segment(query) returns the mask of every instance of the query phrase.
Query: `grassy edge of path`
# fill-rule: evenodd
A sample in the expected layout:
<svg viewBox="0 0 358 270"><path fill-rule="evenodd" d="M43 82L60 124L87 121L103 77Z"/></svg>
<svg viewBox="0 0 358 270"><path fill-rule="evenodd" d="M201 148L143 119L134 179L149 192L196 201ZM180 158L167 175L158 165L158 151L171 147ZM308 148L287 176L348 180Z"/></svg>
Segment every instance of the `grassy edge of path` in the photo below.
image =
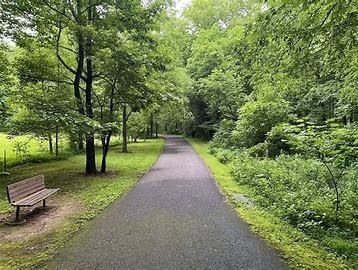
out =
<svg viewBox="0 0 358 270"><path fill-rule="evenodd" d="M319 242L315 241L311 239L303 233L294 228L285 222L266 211L258 207L248 207L234 199L235 194L240 193L250 198L254 198L254 195L248 188L240 186L232 177L229 166L221 163L212 155L208 152L208 143L198 139L186 138L187 141L192 145L195 150L208 166L214 178L229 201L234 204L237 212L250 226L252 230L259 234L267 243L275 248L287 262L290 268L295 269L351 269L343 261L327 251L320 246Z"/></svg>
<svg viewBox="0 0 358 270"><path fill-rule="evenodd" d="M45 174L46 180L46 184L50 187L60 187L61 191L55 197L57 202L69 200L80 202L80 207L76 214L57 225L54 229L42 234L23 238L20 240L0 242L0 269L22 269L43 268L61 248L65 247L67 242L78 232L83 229L85 224L100 213L116 199L125 195L152 166L156 161L160 154L164 146L164 140L149 140L135 144L131 144L129 148L130 153L126 154L121 153L119 147L114 147L109 154L108 161L109 175L87 176L79 172L83 169L84 155L75 156L63 161L50 162L20 166L13 168L11 178L4 180L4 178L0 178L0 188L4 188L4 182L14 182L27 177L31 176L31 174ZM2 207L0 212L4 213L11 209ZM4 225L0 225L2 230L10 229ZM21 227L15 227L14 229L21 229ZM96 159L99 160L100 156L99 154Z"/></svg>

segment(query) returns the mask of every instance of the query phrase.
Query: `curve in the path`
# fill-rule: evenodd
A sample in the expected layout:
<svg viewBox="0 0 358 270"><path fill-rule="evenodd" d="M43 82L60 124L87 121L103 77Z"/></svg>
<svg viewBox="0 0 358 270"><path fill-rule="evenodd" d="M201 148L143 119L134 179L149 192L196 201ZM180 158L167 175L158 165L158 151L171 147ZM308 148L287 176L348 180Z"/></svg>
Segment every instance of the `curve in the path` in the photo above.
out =
<svg viewBox="0 0 358 270"><path fill-rule="evenodd" d="M90 228L80 236L72 247L57 257L56 264L56 269L266 269L286 269L287 267L273 249L269 247L253 233L226 202L215 183L207 167L188 143L182 137L167 136L165 148L155 165L141 180L136 187L122 199L115 202L95 220Z"/></svg>

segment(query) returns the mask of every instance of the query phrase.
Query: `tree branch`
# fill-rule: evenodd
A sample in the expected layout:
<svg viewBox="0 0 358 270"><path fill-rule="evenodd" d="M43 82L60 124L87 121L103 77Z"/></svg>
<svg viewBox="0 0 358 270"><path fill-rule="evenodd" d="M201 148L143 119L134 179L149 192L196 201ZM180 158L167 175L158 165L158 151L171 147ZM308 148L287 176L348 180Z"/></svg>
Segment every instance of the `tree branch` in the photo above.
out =
<svg viewBox="0 0 358 270"><path fill-rule="evenodd" d="M59 10L50 5L47 1L43 0L41 1L49 8L59 14L63 16L69 20L73 22L76 22L64 12L62 12Z"/></svg>
<svg viewBox="0 0 358 270"><path fill-rule="evenodd" d="M58 59L65 68L71 72L71 73L76 74L76 71L67 64L63 59L60 54L60 39L62 31L62 29L61 22L58 27L59 30L58 33L56 40L56 55Z"/></svg>
<svg viewBox="0 0 358 270"><path fill-rule="evenodd" d="M81 13L85 13L86 12L91 8L101 4L105 2L102 0L98 2L90 5L85 8Z"/></svg>
<svg viewBox="0 0 358 270"><path fill-rule="evenodd" d="M125 120L128 121L128 120L130 116L133 111L133 109L131 109L131 110L127 115Z"/></svg>
<svg viewBox="0 0 358 270"><path fill-rule="evenodd" d="M75 54L76 54L78 53L70 48L60 45L59 46L59 47L66 50Z"/></svg>
<svg viewBox="0 0 358 270"><path fill-rule="evenodd" d="M78 17L76 16L78 16L75 12L75 10L74 10L72 5L70 4L69 3L69 8L73 17L74 17L75 21L78 22Z"/></svg>
<svg viewBox="0 0 358 270"><path fill-rule="evenodd" d="M324 19L321 23L319 27L322 27L325 23L333 11L334 9L338 4L338 2L336 2L330 9L327 13Z"/></svg>

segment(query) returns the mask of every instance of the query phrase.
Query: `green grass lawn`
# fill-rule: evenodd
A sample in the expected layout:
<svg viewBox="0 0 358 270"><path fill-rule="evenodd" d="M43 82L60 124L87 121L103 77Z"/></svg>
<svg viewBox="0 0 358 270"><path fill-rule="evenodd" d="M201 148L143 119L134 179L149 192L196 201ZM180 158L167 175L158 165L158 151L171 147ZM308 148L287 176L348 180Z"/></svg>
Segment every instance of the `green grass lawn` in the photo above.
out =
<svg viewBox="0 0 358 270"><path fill-rule="evenodd" d="M44 174L46 184L49 188L54 187L62 188L55 197L58 202L70 200L71 201L80 201L81 207L75 217L67 220L48 233L15 241L0 241L0 269L27 269L35 267L42 267L84 224L98 214L117 198L125 194L153 164L162 150L164 142L161 138L157 140L149 140L145 142L133 143L128 146L131 153L125 154L120 152L120 146L112 148L108 157L108 168L110 173L106 175L87 176L83 174L85 161L84 155L72 156L66 160L24 165L10 169L11 176L0 177L0 213L7 213L14 210L8 204L5 192L5 185L35 175ZM6 225L0 225L0 232L10 229ZM100 164L100 151L97 151L97 164ZM17 228L21 230L21 226Z"/></svg>
<svg viewBox="0 0 358 270"><path fill-rule="evenodd" d="M27 142L28 144L28 149L31 155L32 154L33 154L41 152L46 149L47 151L47 143L46 141L42 141L35 139L28 135L11 137L8 135L4 133L0 133L0 162L2 162L4 149L6 152L8 160L12 160L16 159L16 154L14 150L14 147L17 142Z"/></svg>
<svg viewBox="0 0 358 270"><path fill-rule="evenodd" d="M239 193L243 194L247 197L255 199L254 193L247 187L240 186L232 177L229 166L221 163L212 155L208 151L208 144L200 140L192 139L187 139L201 157L206 163L210 169L214 177L227 197L229 201L235 204L236 209L241 217L250 225L252 229L264 238L268 243L278 250L286 260L291 268L296 269L354 269L354 266L349 266L348 262L341 260L321 247L320 243L307 237L305 234L295 229L285 222L279 219L267 211L256 206L250 207L234 199L235 195Z"/></svg>
<svg viewBox="0 0 358 270"><path fill-rule="evenodd" d="M49 155L49 148L47 140L41 140L37 138L33 137L29 135L15 136L10 136L4 133L0 133L0 163L2 166L4 150L6 150L7 161L10 165L20 158L16 156L15 145L18 143L25 143L27 151L27 156L45 156ZM61 154L67 146L67 142L64 138L60 138L59 143L59 148Z"/></svg>

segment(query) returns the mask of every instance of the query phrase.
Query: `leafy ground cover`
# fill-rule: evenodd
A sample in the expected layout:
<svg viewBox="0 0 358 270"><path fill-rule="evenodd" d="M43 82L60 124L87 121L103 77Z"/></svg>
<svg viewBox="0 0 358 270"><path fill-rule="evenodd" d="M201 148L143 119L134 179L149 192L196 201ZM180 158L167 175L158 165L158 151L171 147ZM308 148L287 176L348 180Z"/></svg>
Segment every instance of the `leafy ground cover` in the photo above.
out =
<svg viewBox="0 0 358 270"><path fill-rule="evenodd" d="M231 173L232 168L228 165L222 163L215 157L209 153L209 144L195 139L187 139L198 153L208 165L214 177L229 200L235 204L236 209L241 217L251 226L253 230L263 237L266 241L277 249L287 261L290 267L297 269L354 269L357 265L354 257L355 243L354 238L347 242L347 239L337 237L333 238L317 240L307 234L303 231L293 227L289 222L277 216L273 210L262 206L256 202L262 199L257 191L249 185L240 184ZM237 194L242 194L256 203L254 207L237 200ZM323 248L325 240L335 242L335 245L331 245L331 250L327 248ZM344 254L349 254L352 252L348 259ZM345 248L350 252L344 252ZM341 248L343 252L340 252L339 247ZM337 253L342 255L338 257Z"/></svg>
<svg viewBox="0 0 358 270"><path fill-rule="evenodd" d="M10 176L0 178L0 214L1 218L0 233L1 238L0 245L0 269L30 269L36 267L43 267L66 242L87 223L117 198L123 196L153 164L160 153L164 144L163 140L157 140L135 143L129 145L130 153L125 154L121 153L120 146L113 147L109 154L108 163L108 173L104 175L93 175L89 176L81 173L83 169L84 155L77 155L61 161L52 161L39 164L29 164L15 167L10 170ZM42 216L38 217L35 210L34 218L29 214L29 221L24 227L9 227L3 224L13 210L7 202L5 191L5 185L38 174L44 174L46 183L49 188L56 187L62 188L50 201L50 210L45 214L40 210ZM41 223L42 227L33 224ZM28 233L32 231L39 231L36 233Z"/></svg>

